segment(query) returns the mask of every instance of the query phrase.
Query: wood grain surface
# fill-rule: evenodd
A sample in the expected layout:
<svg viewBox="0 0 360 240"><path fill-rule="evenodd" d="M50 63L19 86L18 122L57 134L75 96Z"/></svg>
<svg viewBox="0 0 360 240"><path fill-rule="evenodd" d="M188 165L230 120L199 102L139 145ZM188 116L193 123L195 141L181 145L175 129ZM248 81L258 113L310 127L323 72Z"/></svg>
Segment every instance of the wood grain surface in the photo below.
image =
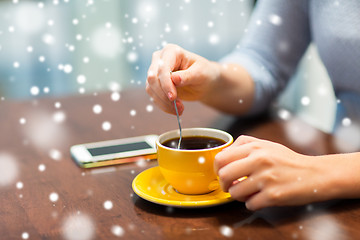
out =
<svg viewBox="0 0 360 240"><path fill-rule="evenodd" d="M134 89L121 92L120 101L111 101L111 93L107 92L96 94L31 100L22 102L6 100L0 101L0 173L4 176L0 176L0 239L252 239L357 239L360 235L360 200L337 200L297 207L269 208L254 212L248 211L242 202L233 202L220 206L197 209L186 209L167 207L148 202L138 197L132 190L131 183L135 176L146 169L157 165L156 160L92 169L83 169L77 166L70 156L69 147L75 144L151 134L159 134L177 128L176 117L164 113L154 106L143 89ZM235 137L246 134L282 143L301 153L316 155L335 152L332 138L295 118L286 121L266 114L255 118L240 119L224 115L198 103L186 103L184 113L181 119L183 127L212 127L228 131ZM100 114L93 113L94 105L99 105L103 108ZM102 125L105 121L111 124L110 130L103 130Z"/></svg>

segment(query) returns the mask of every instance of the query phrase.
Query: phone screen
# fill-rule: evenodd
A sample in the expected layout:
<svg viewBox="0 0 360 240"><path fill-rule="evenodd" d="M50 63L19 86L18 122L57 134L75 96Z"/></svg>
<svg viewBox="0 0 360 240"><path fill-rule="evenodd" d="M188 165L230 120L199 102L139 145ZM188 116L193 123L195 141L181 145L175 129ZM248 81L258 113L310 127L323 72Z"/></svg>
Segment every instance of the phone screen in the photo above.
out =
<svg viewBox="0 0 360 240"><path fill-rule="evenodd" d="M135 143L131 143L118 145L107 146L95 148L89 148L88 150L92 156L97 156L101 155L112 154L122 152L126 152L139 150L151 148L151 146L146 142L133 142Z"/></svg>

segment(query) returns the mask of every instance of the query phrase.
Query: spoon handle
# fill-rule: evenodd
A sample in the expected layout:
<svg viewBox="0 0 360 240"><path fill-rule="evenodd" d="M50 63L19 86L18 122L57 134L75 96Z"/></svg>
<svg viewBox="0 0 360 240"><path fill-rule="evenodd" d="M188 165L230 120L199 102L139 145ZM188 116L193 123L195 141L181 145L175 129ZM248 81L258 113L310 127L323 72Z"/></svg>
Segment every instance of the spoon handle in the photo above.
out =
<svg viewBox="0 0 360 240"><path fill-rule="evenodd" d="M180 149L180 146L182 138L182 131L181 127L179 114L178 111L176 104L176 100L174 100L174 105L177 116L178 125L179 125L180 136L178 144L177 149Z"/></svg>

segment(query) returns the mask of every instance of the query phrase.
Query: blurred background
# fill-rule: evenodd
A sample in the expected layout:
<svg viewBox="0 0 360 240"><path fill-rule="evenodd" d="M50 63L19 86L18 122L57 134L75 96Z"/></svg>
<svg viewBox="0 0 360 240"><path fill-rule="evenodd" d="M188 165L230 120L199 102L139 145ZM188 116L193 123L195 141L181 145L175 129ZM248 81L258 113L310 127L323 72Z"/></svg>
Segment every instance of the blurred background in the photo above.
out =
<svg viewBox="0 0 360 240"><path fill-rule="evenodd" d="M121 0L50 0L46 1L0 0L0 99L23 99L93 93L103 91L121 91L127 88L145 86L147 69L150 63L152 53L168 43L174 43L212 60L217 60L234 49L243 35L254 4L254 0L135 0L131 1ZM331 130L336 103L327 74L319 60L315 48L311 47L303 60L298 72L285 92L279 99L280 105L300 115L310 123L325 131ZM329 107L323 108L326 103Z"/></svg>
<svg viewBox="0 0 360 240"><path fill-rule="evenodd" d="M13 0L0 2L0 86L1 96L8 98L27 98L35 96L48 96L86 93L114 88L122 89L136 85L144 85L152 53L168 43L175 43L215 61L233 49L243 34L253 3L248 0L217 1L213 0L190 1L164 0L137 0L133 1L119 0L67 0L33 1Z"/></svg>

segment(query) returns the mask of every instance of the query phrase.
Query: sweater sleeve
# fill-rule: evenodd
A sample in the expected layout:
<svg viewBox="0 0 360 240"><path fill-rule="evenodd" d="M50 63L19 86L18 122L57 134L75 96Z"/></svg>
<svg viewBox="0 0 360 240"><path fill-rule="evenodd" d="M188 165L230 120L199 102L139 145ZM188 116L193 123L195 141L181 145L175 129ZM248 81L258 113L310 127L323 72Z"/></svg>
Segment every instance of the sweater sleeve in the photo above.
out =
<svg viewBox="0 0 360 240"><path fill-rule="evenodd" d="M237 63L246 69L252 78L255 84L254 100L249 115L255 114L265 110L286 84L295 71L298 63L304 53L310 42L311 36L309 25L308 10L308 1L302 0L274 0L270 1L266 0L259 0L252 15L245 35L238 47L231 53L220 60L223 63Z"/></svg>

